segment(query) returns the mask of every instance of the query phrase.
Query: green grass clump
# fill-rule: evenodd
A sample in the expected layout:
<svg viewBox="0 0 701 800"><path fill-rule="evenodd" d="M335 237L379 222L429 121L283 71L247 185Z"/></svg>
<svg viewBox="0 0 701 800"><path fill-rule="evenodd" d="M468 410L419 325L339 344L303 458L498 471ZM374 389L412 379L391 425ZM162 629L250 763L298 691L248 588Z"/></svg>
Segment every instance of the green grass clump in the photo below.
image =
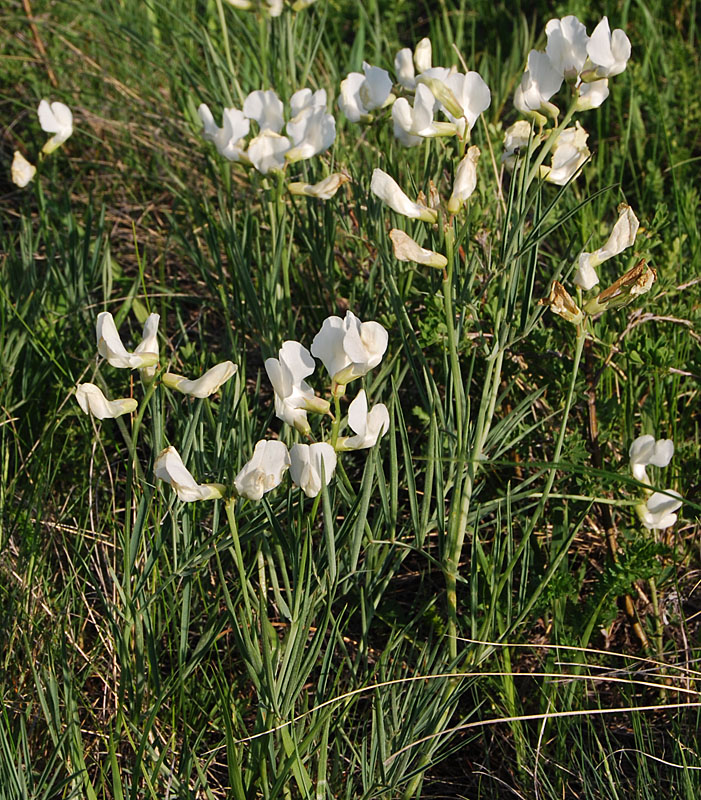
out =
<svg viewBox="0 0 701 800"><path fill-rule="evenodd" d="M587 4L325 1L275 17L223 3L35 2L10 4L2 13L4 190L0 199L0 798L237 798L521 797L696 798L699 794L699 429L699 134L701 119L695 2L672 11L662 2L607 4L595 13ZM325 319L347 311L385 326L390 340L383 362L334 400L321 365L309 383L332 403L334 418L309 415L315 438L334 441L359 386L389 413L389 430L373 449L340 454L334 479L312 500L286 481L258 502L239 497L185 505L153 472L158 452L174 444L198 482L231 485L260 439L305 440L277 419L264 363L290 338L309 346ZM394 54L430 35L435 63L478 70L491 88L492 101L469 141L481 150L476 190L463 210L432 225L392 213L369 189L373 168L390 173L412 198L434 186L446 201L462 150L454 136L404 149L394 137L388 108L365 127L347 122L336 106L341 80L365 61L393 71ZM531 47L544 48L547 19L574 13L592 30L602 12L632 40L632 58L601 108L579 114L592 155L578 178L563 188L537 180L536 144L511 175L500 165L504 132L520 116L511 102ZM284 179L225 161L202 139L198 105L238 107L251 90L274 88L285 103L304 86L327 89L338 128L334 146L319 156L287 167ZM653 289L633 302L572 325L539 304L558 280L584 305L571 283L579 254L606 242L621 202L629 203L642 223L634 246L598 268L604 288L643 258L657 271ZM649 471L654 489L679 491L685 499L676 524L664 531L643 529L634 510L643 489L630 475L628 447L642 432L675 442L670 466ZM129 350L149 313L160 313L160 365L153 383L96 360L95 318L110 310ZM164 370L195 377L223 359L237 364L237 374L209 399L186 398L162 384ZM45 139L35 115L40 98L63 101L74 111L74 135L50 156L38 157ZM137 414L100 421L77 408L74 385L87 382L140 403ZM388 235L395 226L449 259L445 271L396 260ZM288 179L312 183L342 169L352 180L327 202L286 194ZM21 190L8 179L14 149L40 166L34 181Z"/></svg>

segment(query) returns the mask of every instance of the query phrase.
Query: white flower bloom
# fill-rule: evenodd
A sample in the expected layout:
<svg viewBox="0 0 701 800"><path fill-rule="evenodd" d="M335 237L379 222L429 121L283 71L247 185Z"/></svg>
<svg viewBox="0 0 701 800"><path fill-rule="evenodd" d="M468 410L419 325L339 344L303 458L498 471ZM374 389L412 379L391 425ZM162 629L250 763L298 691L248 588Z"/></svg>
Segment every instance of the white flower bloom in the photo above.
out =
<svg viewBox="0 0 701 800"><path fill-rule="evenodd" d="M324 485L328 485L333 475L337 461L336 453L330 444L323 442L310 445L302 444L296 444L289 450L290 462L290 475L294 483L309 497L315 497L320 493L322 486L322 470Z"/></svg>
<svg viewBox="0 0 701 800"><path fill-rule="evenodd" d="M411 201L394 180L386 173L377 167L373 172L371 183L371 192L396 212L405 216L433 223L438 219L436 210Z"/></svg>
<svg viewBox="0 0 701 800"><path fill-rule="evenodd" d="M605 245L592 253L583 252L579 258L578 269L573 281L585 290L591 288L599 282L594 268L609 259L619 254L625 249L633 245L639 226L639 221L629 205L623 203L618 206L619 217ZM593 277L597 278L592 283Z"/></svg>
<svg viewBox="0 0 701 800"><path fill-rule="evenodd" d="M406 98L400 98L395 101L392 107L392 115L394 126L394 136L405 146L414 146L420 144L425 137L448 135L455 135L458 131L458 126L451 123L434 122L433 118L435 99L430 89L424 83L416 86L413 109Z"/></svg>
<svg viewBox="0 0 701 800"><path fill-rule="evenodd" d="M466 127L468 134L472 129L477 119L491 104L491 93L486 83L477 72L471 71L466 74L456 72L448 76L444 83L456 99L459 107L458 114L452 109L445 108L449 119L457 126L460 137L464 137Z"/></svg>
<svg viewBox="0 0 701 800"><path fill-rule="evenodd" d="M36 167L29 162L19 151L14 151L13 161L11 167L11 179L14 184L21 188L26 187L36 174Z"/></svg>
<svg viewBox="0 0 701 800"><path fill-rule="evenodd" d="M250 93L246 98L243 105L243 112L246 117L257 122L261 133L265 131L270 131L274 133L279 133L283 127L284 121L283 113L284 109L282 102L278 97L274 90L258 90Z"/></svg>
<svg viewBox="0 0 701 800"><path fill-rule="evenodd" d="M333 116L327 113L325 107L305 108L286 124L286 133L291 141L292 147L285 155L287 161L292 162L313 157L329 148L335 140L336 135L335 120Z"/></svg>
<svg viewBox="0 0 701 800"><path fill-rule="evenodd" d="M546 25L545 30L547 37L546 53L555 69L568 80L573 80L579 75L585 63L587 56L587 47L589 40L585 25L580 22L576 16L569 15L559 19L551 19Z"/></svg>
<svg viewBox="0 0 701 800"><path fill-rule="evenodd" d="M316 184L307 184L303 182L293 182L288 185L288 189L292 195L304 195L324 200L331 199L336 193L341 186L351 180L350 176L346 173L334 173Z"/></svg>
<svg viewBox="0 0 701 800"><path fill-rule="evenodd" d="M661 439L656 441L654 436L647 434L636 438L631 445L629 452L631 470L634 478L644 484L650 485L646 470L647 465L651 465L663 468L669 465L674 453L674 445L671 439Z"/></svg>
<svg viewBox="0 0 701 800"><path fill-rule="evenodd" d="M248 157L253 165L260 173L265 175L272 170L283 170L286 163L286 154L290 148L290 142L288 138L269 130L265 130L250 141L247 152Z"/></svg>
<svg viewBox="0 0 701 800"><path fill-rule="evenodd" d="M608 78L622 73L625 69L631 54L631 44L625 32L619 28L611 33L607 17L605 15L595 29L587 45L587 54L592 66L590 70L586 64L583 77L590 79Z"/></svg>
<svg viewBox="0 0 701 800"><path fill-rule="evenodd" d="M481 153L478 147L472 145L459 163L456 172L452 192L447 204L448 211L452 214L456 214L475 190L477 181L477 166Z"/></svg>
<svg viewBox="0 0 701 800"><path fill-rule="evenodd" d="M535 50L531 50L528 57L528 64L514 97L514 105L518 110L527 115L535 115L540 116L541 111L552 117L557 118L559 112L556 106L548 101L557 92L562 84L563 76L553 65L547 54Z"/></svg>
<svg viewBox="0 0 701 800"><path fill-rule="evenodd" d="M344 385L351 380L363 376L380 363L388 345L388 334L382 325L373 321L363 323L349 310L343 320L337 316L327 318L312 342L311 353L322 361L335 384Z"/></svg>
<svg viewBox="0 0 701 800"><path fill-rule="evenodd" d="M394 62L394 66L397 77L397 81L403 88L412 91L416 86L413 55L410 48L403 48L397 52Z"/></svg>
<svg viewBox="0 0 701 800"><path fill-rule="evenodd" d="M651 530L656 529L663 530L675 524L677 519L676 511L682 506L682 498L680 494L672 489L665 492L656 492L652 493L645 504L640 504L635 508L643 524L646 528Z"/></svg>
<svg viewBox="0 0 701 800"><path fill-rule="evenodd" d="M38 107L38 118L43 131L56 134L44 144L42 151L47 155L51 153L69 138L73 132L73 116L69 107L60 102L54 102L50 104L43 98Z"/></svg>
<svg viewBox="0 0 701 800"><path fill-rule="evenodd" d="M578 98L576 106L577 111L587 110L600 107L609 95L608 80L606 78L587 83L581 83L578 88Z"/></svg>
<svg viewBox="0 0 701 800"><path fill-rule="evenodd" d="M501 157L501 161L509 171L513 170L518 156L521 152L525 152L531 138L532 132L531 123L525 120L519 120L513 124L505 131L504 140L504 151Z"/></svg>
<svg viewBox="0 0 701 800"><path fill-rule="evenodd" d="M278 418L297 429L304 435L308 435L311 429L307 420L307 410L326 414L329 409L328 401L316 397L313 390L304 379L314 372L315 362L308 350L296 341L289 340L284 342L279 352L279 359L271 358L266 360L264 366L275 392L275 411Z"/></svg>
<svg viewBox="0 0 701 800"><path fill-rule="evenodd" d="M418 73L423 73L430 69L432 65L432 46L429 37L425 37L419 41L414 50L414 64Z"/></svg>
<svg viewBox="0 0 701 800"><path fill-rule="evenodd" d="M158 335L158 330L160 318L159 314L151 313L145 321L142 336L142 340L137 346L134 351L134 355L155 355L157 363L159 354ZM143 367L139 370L142 378L151 379L155 376L156 370L156 364Z"/></svg>
<svg viewBox="0 0 701 800"><path fill-rule="evenodd" d="M250 122L241 110L234 108L225 108L223 112L222 128L217 127L209 107L205 104L201 104L198 108L198 114L203 124L203 138L213 143L219 154L233 162L247 161L243 140L248 134L250 130Z"/></svg>
<svg viewBox="0 0 701 800"><path fill-rule="evenodd" d="M159 315L151 314L144 325L144 336L143 340L133 353L129 353L124 346L118 333L111 312L102 312L97 316L96 327L96 333L98 353L104 357L112 367L131 369L153 367L158 361L158 350L154 327L157 331Z"/></svg>
<svg viewBox="0 0 701 800"><path fill-rule="evenodd" d="M198 484L192 475L187 469L175 447L169 446L160 453L154 462L154 473L156 477L170 484L176 492L179 499L184 502L193 502L203 500L222 498L225 488L222 484Z"/></svg>
<svg viewBox="0 0 701 800"><path fill-rule="evenodd" d="M100 420L118 417L126 413L131 413L137 409L137 401L131 398L118 399L111 401L106 398L98 386L91 383L77 384L76 393L76 398L84 413L91 414Z"/></svg>
<svg viewBox="0 0 701 800"><path fill-rule="evenodd" d="M361 390L349 406L348 415L348 423L351 429L355 432L356 436L339 438L337 445L337 450L355 450L373 447L376 443L389 429L389 412L384 404L376 404L368 413L367 399L365 391Z"/></svg>
<svg viewBox="0 0 701 800"><path fill-rule="evenodd" d="M388 72L382 69L363 62L364 73L351 73L341 82L339 102L339 106L350 122L358 122L367 118L370 111L380 108L391 101L392 82Z"/></svg>
<svg viewBox="0 0 701 800"><path fill-rule="evenodd" d="M320 89L314 92L308 88L304 88L295 92L290 99L291 116L294 118L301 113L308 110L312 111L320 108L326 110L327 96L326 90Z"/></svg>
<svg viewBox="0 0 701 800"><path fill-rule="evenodd" d="M162 376L163 383L170 388L191 396L202 399L210 396L219 390L237 371L238 367L229 360L218 364L208 370L198 379L190 380L182 376L168 372Z"/></svg>
<svg viewBox="0 0 701 800"><path fill-rule="evenodd" d="M444 268L447 264L447 258L441 254L431 250L421 247L416 241L403 231L398 229L392 229L389 235L392 242L395 258L400 261L414 262L433 267L440 268Z"/></svg>
<svg viewBox="0 0 701 800"><path fill-rule="evenodd" d="M283 442L275 440L259 440L256 445L252 457L243 467L234 480L235 489L239 496L257 501L261 499L263 494L277 487L281 482L286 471L290 465L290 457L286 446Z"/></svg>
<svg viewBox="0 0 701 800"><path fill-rule="evenodd" d="M540 166L540 175L545 181L561 186L565 185L577 172L591 154L586 144L588 133L581 127L580 123L576 122L575 127L567 128L560 134L552 150L552 157L551 166Z"/></svg>

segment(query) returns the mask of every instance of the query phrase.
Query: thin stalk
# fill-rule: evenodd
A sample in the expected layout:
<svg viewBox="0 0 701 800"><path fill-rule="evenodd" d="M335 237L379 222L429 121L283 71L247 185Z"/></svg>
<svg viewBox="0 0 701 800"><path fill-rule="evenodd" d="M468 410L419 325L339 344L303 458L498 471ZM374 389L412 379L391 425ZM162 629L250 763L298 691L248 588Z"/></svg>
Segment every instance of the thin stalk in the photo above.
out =
<svg viewBox="0 0 701 800"><path fill-rule="evenodd" d="M254 619L248 594L248 581L245 570L243 558L235 515L235 507L236 499L232 497L225 502L225 509L227 518L233 541L243 598L246 609L247 619L252 620Z"/></svg>

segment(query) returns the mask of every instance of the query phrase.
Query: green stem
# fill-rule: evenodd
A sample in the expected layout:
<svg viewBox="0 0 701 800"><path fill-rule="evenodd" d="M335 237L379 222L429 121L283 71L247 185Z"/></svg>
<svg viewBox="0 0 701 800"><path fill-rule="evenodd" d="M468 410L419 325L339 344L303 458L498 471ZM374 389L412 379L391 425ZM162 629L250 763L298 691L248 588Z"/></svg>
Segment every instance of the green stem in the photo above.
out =
<svg viewBox="0 0 701 800"><path fill-rule="evenodd" d="M463 435L464 413L465 399L457 347L454 315L452 301L452 280L454 268L454 236L452 226L446 232L445 238L447 265L442 284L449 353L453 383L456 430L458 440L462 449Z"/></svg>
<svg viewBox="0 0 701 800"><path fill-rule="evenodd" d="M226 515L231 533L234 547L242 594L246 609L247 619L252 620L253 616L249 598L248 581L246 574L235 515L235 507L236 499L232 497L227 500L225 504Z"/></svg>
<svg viewBox="0 0 701 800"><path fill-rule="evenodd" d="M539 153L531 167L526 177L524 189L527 191L533 181L538 173L540 167L554 146L562 132L570 122L576 111L576 103L572 103L559 125L551 131L548 137L543 144Z"/></svg>

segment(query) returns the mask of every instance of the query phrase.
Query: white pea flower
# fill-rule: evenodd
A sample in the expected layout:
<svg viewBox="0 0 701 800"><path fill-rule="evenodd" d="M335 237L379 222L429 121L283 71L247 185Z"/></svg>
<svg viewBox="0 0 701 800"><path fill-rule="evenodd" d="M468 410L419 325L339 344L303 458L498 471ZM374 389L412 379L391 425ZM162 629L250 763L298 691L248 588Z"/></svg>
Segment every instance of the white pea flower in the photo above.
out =
<svg viewBox="0 0 701 800"><path fill-rule="evenodd" d="M337 461L337 457L333 447L325 442L310 445L302 444L296 444L289 450L290 462L290 475L294 483L309 497L316 497L322 489L322 471L324 485L328 485L334 473Z"/></svg>
<svg viewBox="0 0 701 800"><path fill-rule="evenodd" d="M456 172L452 192L447 204L448 211L452 214L456 214L475 190L477 181L477 165L481 153L478 147L472 145L459 163Z"/></svg>
<svg viewBox="0 0 701 800"><path fill-rule="evenodd" d="M531 50L528 57L527 68L514 95L514 104L517 109L526 115L535 116L538 121L544 121L541 112L556 119L559 111L555 105L548 101L559 89L563 80L563 75L554 67L547 54L535 50Z"/></svg>
<svg viewBox="0 0 701 800"><path fill-rule="evenodd" d="M158 331L160 315L153 313L148 316L144 324L142 335L142 340L134 350L134 355L155 355L157 362L159 356L158 335ZM149 380L155 376L156 370L156 364L140 368L141 377Z"/></svg>
<svg viewBox="0 0 701 800"><path fill-rule="evenodd" d="M285 155L288 162L292 162L313 157L329 148L335 140L336 135L335 120L333 115L327 113L325 106L312 108L305 108L286 124L286 132L291 142L291 148Z"/></svg>
<svg viewBox="0 0 701 800"><path fill-rule="evenodd" d="M327 95L326 90L320 89L314 92L308 88L303 88L295 92L290 99L290 103L291 115L293 118L305 111L312 111L318 109L325 109L327 102Z"/></svg>
<svg viewBox="0 0 701 800"><path fill-rule="evenodd" d="M624 71L631 54L631 43L623 30L618 29L611 32L608 20L605 15L593 32L587 45L588 62L585 67L582 77L586 80L593 80L612 77Z"/></svg>
<svg viewBox="0 0 701 800"><path fill-rule="evenodd" d="M455 135L458 131L458 127L451 123L433 121L435 98L426 84L419 84L416 88L413 108L406 98L400 98L395 101L392 107L392 115L394 126L394 136L405 146L414 146L420 144L424 137Z"/></svg>
<svg viewBox="0 0 701 800"><path fill-rule="evenodd" d="M19 151L14 151L13 161L11 167L11 179L14 184L21 188L26 187L36 174L36 167L29 162Z"/></svg>
<svg viewBox="0 0 701 800"><path fill-rule="evenodd" d="M431 250L421 247L416 241L403 231L399 229L392 229L389 235L392 242L395 258L400 261L413 262L441 269L447 266L447 258L441 254Z"/></svg>
<svg viewBox="0 0 701 800"><path fill-rule="evenodd" d="M635 439L631 445L629 452L631 470L634 478L643 484L650 485L646 470L647 465L651 465L663 468L669 465L674 453L674 445L672 439L661 439L656 441L653 435L646 434Z"/></svg>
<svg viewBox="0 0 701 800"><path fill-rule="evenodd" d="M243 113L249 119L255 120L258 124L260 132L269 131L280 133L284 123L283 113L284 109L282 102L277 95L274 90L257 90L250 93L246 98L243 105Z"/></svg>
<svg viewBox="0 0 701 800"><path fill-rule="evenodd" d="M392 102L393 96L391 95L392 81L387 71L363 62L364 73L350 73L341 83L340 89L339 106L350 122L366 121L370 112Z"/></svg>
<svg viewBox="0 0 701 800"><path fill-rule="evenodd" d="M576 111L582 111L600 107L609 95L608 80L606 78L587 83L582 83L577 87L578 97L576 105Z"/></svg>
<svg viewBox="0 0 701 800"><path fill-rule="evenodd" d="M362 322L349 310L344 319L334 316L327 318L312 342L311 353L322 361L334 383L344 385L355 378L362 377L379 364L386 350L388 342L388 334L382 325L374 321Z"/></svg>
<svg viewBox="0 0 701 800"><path fill-rule="evenodd" d="M627 204L621 203L618 208L619 217L606 243L600 248L592 253L583 252L579 258L578 269L574 278L574 283L587 291L599 282L595 267L615 256L634 244L639 226L639 222L635 214Z"/></svg>
<svg viewBox="0 0 701 800"><path fill-rule="evenodd" d="M477 72L471 71L466 74L457 72L450 74L444 82L458 103L458 109L445 107L446 112L449 118L456 126L461 137L470 132L479 116L491 105L491 93L487 84Z"/></svg>
<svg viewBox="0 0 701 800"><path fill-rule="evenodd" d="M176 492L179 499L184 502L193 502L203 500L222 498L225 488L222 484L198 484L192 475L187 469L175 447L169 446L162 451L157 457L154 464L154 473L156 477L170 484Z"/></svg>
<svg viewBox="0 0 701 800"><path fill-rule="evenodd" d="M676 512L682 505L682 496L674 490L668 490L664 492L655 492L651 494L646 503L642 503L635 507L642 524L648 529L652 530L656 529L663 530L675 524L677 520Z"/></svg>
<svg viewBox="0 0 701 800"><path fill-rule="evenodd" d="M339 173L334 173L316 184L307 184L303 182L293 182L288 185L288 189L292 195L304 195L324 200L331 199L336 193L341 186L351 180L350 176L347 173L341 172Z"/></svg>
<svg viewBox="0 0 701 800"><path fill-rule="evenodd" d="M208 370L198 379L190 380L182 376L168 372L162 376L163 383L170 388L180 392L200 399L208 397L217 392L237 371L238 367L229 360L218 364Z"/></svg>
<svg viewBox="0 0 701 800"><path fill-rule="evenodd" d="M265 130L250 141L247 152L248 159L260 173L265 175L272 170L283 170L286 164L286 155L290 147L289 139L270 130Z"/></svg>
<svg viewBox="0 0 701 800"><path fill-rule="evenodd" d="M124 398L111 401L106 398L99 387L91 383L77 384L76 393L76 398L84 413L91 414L100 420L118 417L126 413L130 413L136 410L138 403L132 398Z"/></svg>
<svg viewBox="0 0 701 800"><path fill-rule="evenodd" d="M144 326L143 340L133 353L129 353L124 346L118 333L111 312L102 312L97 316L96 327L96 333L98 353L106 359L110 365L118 368L139 369L156 365L158 361L158 351L157 340L155 335L160 317L156 314L149 315Z"/></svg>
<svg viewBox="0 0 701 800"><path fill-rule="evenodd" d="M433 223L437 221L437 211L412 201L408 197L400 188L393 178L377 167L373 172L371 183L371 191L380 199L396 212L405 216Z"/></svg>
<svg viewBox="0 0 701 800"><path fill-rule="evenodd" d="M585 26L575 15L569 15L559 19L551 19L546 25L545 31L547 36L546 53L555 69L568 80L575 80L584 66L587 56L587 47L589 40Z"/></svg>
<svg viewBox="0 0 701 800"><path fill-rule="evenodd" d="M410 48L403 48L397 52L394 61L394 66L398 84L409 91L414 90L416 86L413 56L412 52Z"/></svg>
<svg viewBox="0 0 701 800"><path fill-rule="evenodd" d="M267 358L264 365L275 393L275 411L278 418L297 429L304 435L308 435L311 431L307 418L307 411L329 413L329 401L316 397L313 390L304 379L314 372L315 362L308 350L298 342L289 340L284 342L279 352L279 358Z"/></svg>
<svg viewBox="0 0 701 800"><path fill-rule="evenodd" d="M385 405L381 403L377 404L368 412L366 392L362 389L351 403L348 410L348 423L351 429L355 432L356 436L339 438L336 446L339 451L363 449L373 447L376 443L389 429L389 414Z"/></svg>
<svg viewBox="0 0 701 800"><path fill-rule="evenodd" d="M540 166L540 175L545 181L558 185L563 186L571 179L590 156L590 152L586 144L589 135L581 126L578 121L574 127L566 128L559 136L552 150L551 166Z"/></svg>
<svg viewBox="0 0 701 800"><path fill-rule="evenodd" d="M423 73L430 69L432 64L432 47L430 39L427 37L423 37L417 44L414 51L414 64L418 73Z"/></svg>
<svg viewBox="0 0 701 800"><path fill-rule="evenodd" d="M509 171L513 171L518 156L523 152L525 152L531 139L532 133L531 123L525 120L519 120L513 124L505 131L504 140L504 151L501 157L501 161Z"/></svg>
<svg viewBox="0 0 701 800"><path fill-rule="evenodd" d="M245 464L234 480L234 486L239 496L257 501L261 499L263 494L277 487L281 482L285 473L290 465L290 457L286 446L283 442L276 440L259 440L256 444L252 458Z"/></svg>
<svg viewBox="0 0 701 800"><path fill-rule="evenodd" d="M248 160L245 153L245 146L243 141L250 131L250 122L241 110L234 108L225 108L223 112L222 128L218 127L208 106L203 103L198 108L198 114L203 124L203 137L214 144L219 154L231 161L235 162Z"/></svg>
<svg viewBox="0 0 701 800"><path fill-rule="evenodd" d="M54 102L50 104L43 98L38 107L38 117L42 131L56 134L43 145L42 152L48 155L56 149L73 134L73 116L69 107L60 102Z"/></svg>

